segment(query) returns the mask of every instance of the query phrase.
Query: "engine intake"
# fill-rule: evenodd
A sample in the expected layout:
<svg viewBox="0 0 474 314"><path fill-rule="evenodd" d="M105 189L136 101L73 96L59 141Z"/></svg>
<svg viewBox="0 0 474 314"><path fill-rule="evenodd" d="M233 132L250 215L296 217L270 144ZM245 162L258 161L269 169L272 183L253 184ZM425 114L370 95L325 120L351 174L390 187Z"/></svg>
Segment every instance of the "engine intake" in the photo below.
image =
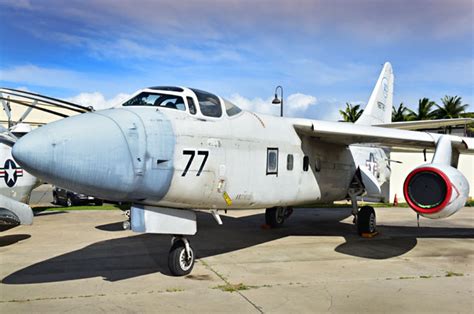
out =
<svg viewBox="0 0 474 314"><path fill-rule="evenodd" d="M408 175L404 183L404 195L407 202L411 208L421 215L428 218L442 218L447 217L453 214L463 207L468 197L469 191L469 184L463 174L458 170L448 165L440 164L428 164L415 169Z"/></svg>

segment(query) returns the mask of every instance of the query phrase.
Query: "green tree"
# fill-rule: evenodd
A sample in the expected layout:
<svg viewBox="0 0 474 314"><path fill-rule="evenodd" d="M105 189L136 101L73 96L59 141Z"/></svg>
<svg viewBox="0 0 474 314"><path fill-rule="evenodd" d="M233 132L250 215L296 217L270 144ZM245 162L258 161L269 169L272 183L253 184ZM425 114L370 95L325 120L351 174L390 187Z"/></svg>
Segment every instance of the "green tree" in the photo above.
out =
<svg viewBox="0 0 474 314"><path fill-rule="evenodd" d="M392 107L392 122L407 121L408 119L407 114L409 113L406 111L410 110L408 108L404 106L403 101L399 106L398 108Z"/></svg>
<svg viewBox="0 0 474 314"><path fill-rule="evenodd" d="M427 98L421 98L423 99L419 99L418 106L418 108L416 112L409 109L408 118L410 120L431 120L436 118L436 115L434 111L433 112L433 107L438 105L433 101L432 101Z"/></svg>
<svg viewBox="0 0 474 314"><path fill-rule="evenodd" d="M360 105L355 105L355 106L350 103L346 103L346 107L345 110L339 110L339 111L343 118L343 121L348 122L353 122L357 121L362 114L364 109L360 109Z"/></svg>
<svg viewBox="0 0 474 314"><path fill-rule="evenodd" d="M468 108L469 104L462 104L462 98L458 96L446 96L441 99L443 106L436 105L437 108L434 113L437 119L459 118L464 111Z"/></svg>

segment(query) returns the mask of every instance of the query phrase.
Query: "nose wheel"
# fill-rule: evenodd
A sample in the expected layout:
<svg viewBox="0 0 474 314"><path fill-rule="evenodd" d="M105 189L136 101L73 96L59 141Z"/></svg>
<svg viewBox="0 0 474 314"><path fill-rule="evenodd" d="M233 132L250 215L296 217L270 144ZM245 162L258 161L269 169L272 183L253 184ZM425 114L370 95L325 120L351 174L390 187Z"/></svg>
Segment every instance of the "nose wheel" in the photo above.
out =
<svg viewBox="0 0 474 314"><path fill-rule="evenodd" d="M189 274L192 270L194 265L195 257L193 250L188 240L184 237L173 237L172 241L172 245L169 252L168 261L168 266L171 273L175 276L183 276Z"/></svg>

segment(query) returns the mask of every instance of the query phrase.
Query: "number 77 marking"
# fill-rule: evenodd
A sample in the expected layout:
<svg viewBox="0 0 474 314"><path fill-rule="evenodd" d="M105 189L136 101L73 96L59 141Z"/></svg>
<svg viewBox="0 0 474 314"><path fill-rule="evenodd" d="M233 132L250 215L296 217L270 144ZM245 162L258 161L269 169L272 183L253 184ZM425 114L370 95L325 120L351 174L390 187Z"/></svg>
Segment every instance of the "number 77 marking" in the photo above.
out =
<svg viewBox="0 0 474 314"><path fill-rule="evenodd" d="M197 153L193 150L183 150L183 155L189 155L190 157L184 170L181 176L185 177L190 168L196 154ZM198 151L197 154L204 157L197 173L196 176L200 176L209 156L209 151Z"/></svg>
<svg viewBox="0 0 474 314"><path fill-rule="evenodd" d="M209 151L198 151L198 155L204 155L204 157L201 165L198 171L196 176L200 176L201 173L204 167L209 155Z"/></svg>

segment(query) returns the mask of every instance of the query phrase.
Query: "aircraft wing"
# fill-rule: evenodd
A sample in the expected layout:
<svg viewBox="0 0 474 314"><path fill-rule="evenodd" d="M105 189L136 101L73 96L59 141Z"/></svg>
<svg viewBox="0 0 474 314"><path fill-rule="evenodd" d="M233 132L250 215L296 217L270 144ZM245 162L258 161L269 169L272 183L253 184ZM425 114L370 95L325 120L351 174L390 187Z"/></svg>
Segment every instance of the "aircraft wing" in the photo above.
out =
<svg viewBox="0 0 474 314"><path fill-rule="evenodd" d="M311 121L303 120L295 123L294 128L300 134L306 135L329 143L338 143L343 145L360 144L371 144L394 148L400 151L406 150L411 152L414 148L423 149L434 149L438 140L443 134L394 129L389 129L377 126L371 126L349 123L321 121ZM463 137L448 135L453 145L460 153L469 154L474 154L474 138Z"/></svg>
<svg viewBox="0 0 474 314"><path fill-rule="evenodd" d="M412 121L394 122L386 124L378 124L373 126L377 127L390 128L408 130L431 129L450 126L456 126L469 124L474 123L474 119L470 118L457 118L455 119L446 119L430 120Z"/></svg>

